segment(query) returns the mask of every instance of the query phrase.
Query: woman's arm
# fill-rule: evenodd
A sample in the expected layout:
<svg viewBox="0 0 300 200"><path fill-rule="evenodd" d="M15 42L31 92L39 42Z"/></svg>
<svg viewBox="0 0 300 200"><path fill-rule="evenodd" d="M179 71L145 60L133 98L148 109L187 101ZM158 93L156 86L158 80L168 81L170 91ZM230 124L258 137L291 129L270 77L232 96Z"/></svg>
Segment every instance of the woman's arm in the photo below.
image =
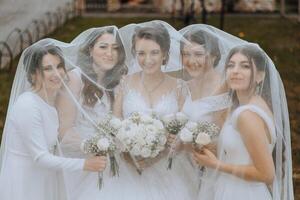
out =
<svg viewBox="0 0 300 200"><path fill-rule="evenodd" d="M33 161L40 167L45 168L52 170L56 170L79 171L83 170L96 171L101 171L105 169L106 163L106 157L93 157L85 160L76 158L66 158L53 155L48 148L48 144L46 136L45 137L44 123L51 123L51 121L43 121L39 106L33 102L22 102L23 106L18 106L17 112L23 113L21 115L17 115L16 122L16 127L17 125L25 147L28 149Z"/></svg>
<svg viewBox="0 0 300 200"><path fill-rule="evenodd" d="M203 153L194 152L195 159L201 164L205 165L209 167L214 168L223 172L235 175L246 180L258 181L263 182L270 184L273 182L275 170L273 161L272 156L268 149L268 141L269 133L263 120L256 114L250 111L244 111L239 115L237 122L237 128L240 133L244 143L253 162L253 165L237 165L223 162L219 160L208 150L204 149Z"/></svg>

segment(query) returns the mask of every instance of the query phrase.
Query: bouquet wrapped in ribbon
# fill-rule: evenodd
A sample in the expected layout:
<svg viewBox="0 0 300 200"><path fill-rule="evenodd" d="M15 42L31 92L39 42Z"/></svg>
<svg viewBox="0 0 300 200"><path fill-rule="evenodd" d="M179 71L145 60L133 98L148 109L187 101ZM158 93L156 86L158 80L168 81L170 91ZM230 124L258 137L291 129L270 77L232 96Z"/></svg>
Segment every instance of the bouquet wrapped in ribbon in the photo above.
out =
<svg viewBox="0 0 300 200"><path fill-rule="evenodd" d="M169 134L175 135L175 139L173 143L170 145L170 149L168 157L168 165L167 169L171 169L172 167L173 159L175 155L175 147L177 142L178 134L187 122L188 120L187 116L181 112L179 112L175 114L169 114L162 117L161 119L163 123L165 128Z"/></svg>

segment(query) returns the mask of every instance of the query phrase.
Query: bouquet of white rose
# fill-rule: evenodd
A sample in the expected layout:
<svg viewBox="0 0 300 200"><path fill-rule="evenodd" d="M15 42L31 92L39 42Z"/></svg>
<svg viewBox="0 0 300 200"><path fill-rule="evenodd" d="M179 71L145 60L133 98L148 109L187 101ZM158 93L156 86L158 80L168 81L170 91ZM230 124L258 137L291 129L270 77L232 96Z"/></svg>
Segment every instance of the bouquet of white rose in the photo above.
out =
<svg viewBox="0 0 300 200"><path fill-rule="evenodd" d="M109 114L106 117L100 120L99 121L97 125L97 131L94 136L90 138L83 141L81 145L81 149L84 153L99 156L104 156L108 155L109 156L110 164L110 171L112 176L120 175L119 174L119 166L115 157L115 152L117 148L115 141L114 142L113 137L118 131L121 126L121 121L118 119ZM103 184L103 173L99 171L98 175L99 177L98 181L99 189L101 189Z"/></svg>
<svg viewBox="0 0 300 200"><path fill-rule="evenodd" d="M89 139L84 140L81 145L81 149L84 153L89 154L91 154L97 156L105 156L108 154L113 154L114 150L115 152L116 147L112 141L106 137L97 134L93 137ZM101 189L103 185L103 172L98 172L98 185L99 189ZM114 160L114 165L117 165L115 158ZM110 164L113 165L113 163Z"/></svg>
<svg viewBox="0 0 300 200"><path fill-rule="evenodd" d="M181 112L179 112L175 114L169 114L162 117L161 119L168 133L171 134L176 135L174 142L169 146L171 147L170 149L168 157L168 165L167 169L171 169L172 167L173 159L175 155L175 146L177 142L177 136L178 134L187 122L188 120L187 116Z"/></svg>
<svg viewBox="0 0 300 200"><path fill-rule="evenodd" d="M219 134L220 130L218 126L216 124L208 122L200 122L196 123L196 122L189 121L181 131L180 130L179 136L181 140L185 143L191 143L200 149L200 148L213 142L216 140Z"/></svg>
<svg viewBox="0 0 300 200"><path fill-rule="evenodd" d="M123 152L129 152L137 168L139 173L142 173L134 157L151 158L158 156L160 152L164 150L167 139L165 130L163 125L160 120L157 119L153 116L145 115L138 113L133 113L130 117L122 121L122 125L117 134L116 133L116 138L122 142L123 146Z"/></svg>

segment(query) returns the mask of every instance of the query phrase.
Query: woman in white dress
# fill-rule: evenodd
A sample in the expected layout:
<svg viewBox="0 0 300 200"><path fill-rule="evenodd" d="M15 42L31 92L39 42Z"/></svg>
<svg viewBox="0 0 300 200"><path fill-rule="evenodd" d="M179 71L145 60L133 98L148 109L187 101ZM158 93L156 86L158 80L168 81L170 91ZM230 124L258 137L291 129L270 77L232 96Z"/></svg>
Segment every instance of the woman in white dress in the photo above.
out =
<svg viewBox="0 0 300 200"><path fill-rule="evenodd" d="M75 38L64 50L69 62L76 67L68 72L69 78L68 86L69 90L65 90L63 95L59 98L58 108L60 115L60 133L63 134L61 144L63 152L66 157L80 157L84 158L88 156L81 151L80 146L83 140L91 138L97 131L97 123L102 119L111 111L111 106L114 100L113 90L127 70L124 64L125 58L125 52L116 27L108 26L109 27L93 28L85 31ZM124 162L119 157L119 155L115 155L119 166L119 176L113 178L110 173L110 166L109 164L103 175L103 186L100 191L97 184L98 174L89 172L76 173L66 172L67 186L68 192L73 200L104 199L116 200L123 199L139 199L137 194L135 197L135 187L134 182L128 174Z"/></svg>
<svg viewBox="0 0 300 200"><path fill-rule="evenodd" d="M220 174L215 184L215 200L239 199L252 200L282 199L293 200L293 191L291 171L292 171L289 121L285 95L281 80L272 62L260 48L253 44L248 44L233 48L228 55L225 65L226 80L232 94L232 105L229 110L229 114L220 134L218 145L218 154L217 158L210 150L204 148L202 152L194 152L194 156L198 163L219 171Z"/></svg>
<svg viewBox="0 0 300 200"><path fill-rule="evenodd" d="M167 114L178 112L181 108L184 98L182 91L184 86L183 82L168 75L162 72L163 68L168 69L168 57L173 55L172 51L179 48L172 48L172 44L169 33L172 31L172 42L178 36L176 31L165 23L157 21L150 22L136 25L134 24L126 26L120 29L121 36L126 46L131 48L133 55L131 60L127 53L128 62L133 61L137 61L137 63L128 64L130 75L125 78L116 94L116 98L114 108L115 115L124 118L129 117L132 113L137 112L149 115L153 113L160 117ZM152 159L139 160L138 165L144 170L140 176L132 165L127 166L131 169L131 173L135 180L138 180L139 184L135 191L141 191L145 194L141 199L149 200L182 199L195 199L196 195L196 183L194 178L193 169L191 164L185 155L178 155L176 158L176 164L171 170L167 170L167 156L165 151L156 158Z"/></svg>
<svg viewBox="0 0 300 200"><path fill-rule="evenodd" d="M104 170L106 162L105 157L94 157L86 160L77 158L69 159L55 155L58 151L57 145L58 127L58 119L57 112L54 106L58 92L62 85L62 80L65 75L65 70L64 61L60 49L52 44L50 40L43 40L26 49L20 59L15 77L9 105L8 112L1 145L0 200L19 200L23 199L38 200L49 200L68 199L64 190L64 184L62 180L62 170L78 172L85 170L95 171Z"/></svg>
<svg viewBox="0 0 300 200"><path fill-rule="evenodd" d="M223 122L222 116L225 114L224 110L230 106L230 99L222 80L221 74L222 68L219 64L220 60L225 57L221 38L220 40L216 29L205 25L191 25L179 31L183 36L180 47L182 62L184 69L188 74L189 78L187 82L188 88L188 94L183 105L182 112L186 114L191 121L196 122L202 122L206 121L215 123L221 127ZM199 170L199 180L200 186L198 195L199 199L208 200L212 199L214 192L213 188L215 181L215 172L201 166L201 170ZM184 145L186 150L191 152L190 145ZM211 145L211 149L215 149L215 145Z"/></svg>

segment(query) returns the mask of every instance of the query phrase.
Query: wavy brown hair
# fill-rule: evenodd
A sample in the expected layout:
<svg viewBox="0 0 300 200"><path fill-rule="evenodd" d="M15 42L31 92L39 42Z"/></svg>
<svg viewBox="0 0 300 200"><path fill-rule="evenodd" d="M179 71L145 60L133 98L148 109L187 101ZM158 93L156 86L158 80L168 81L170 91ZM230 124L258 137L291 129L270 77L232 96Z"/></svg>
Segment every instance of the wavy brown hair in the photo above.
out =
<svg viewBox="0 0 300 200"><path fill-rule="evenodd" d="M78 58L77 63L83 72L81 77L84 84L82 92L84 99L84 104L93 107L96 103L98 98L102 97L105 91L94 83L98 82L97 81L97 75L92 67L93 63L93 59L90 55L90 50L95 44L100 37L105 34L111 34L116 36L116 41L119 46L117 50L118 52L118 61L116 65L111 69L105 72L104 77L102 81L103 85L106 89L113 89L117 85L118 85L123 75L127 74L127 68L125 64L125 50L119 35L117 31L116 31L114 27L109 27L101 29L96 29L91 32L81 46L78 54ZM112 91L109 91L108 94L112 101L114 96Z"/></svg>

